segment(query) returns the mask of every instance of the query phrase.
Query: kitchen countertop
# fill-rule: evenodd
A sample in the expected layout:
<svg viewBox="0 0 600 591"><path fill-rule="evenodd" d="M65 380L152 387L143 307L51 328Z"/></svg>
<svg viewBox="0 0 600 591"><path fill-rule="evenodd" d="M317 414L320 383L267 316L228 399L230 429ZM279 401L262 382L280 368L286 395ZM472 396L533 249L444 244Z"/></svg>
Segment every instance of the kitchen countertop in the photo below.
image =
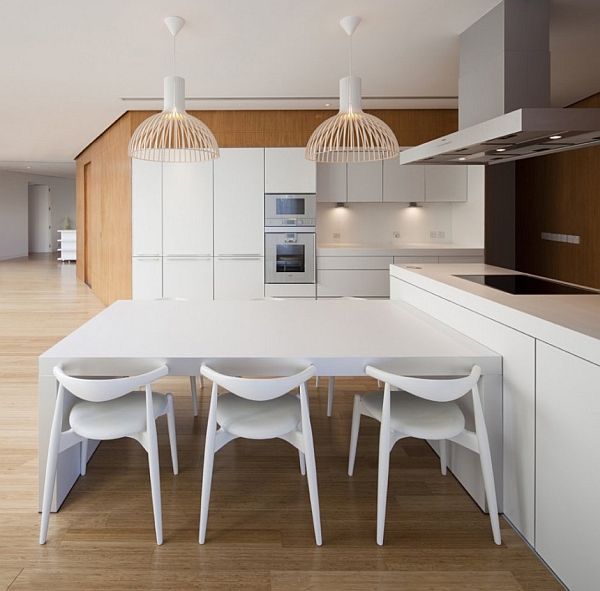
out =
<svg viewBox="0 0 600 591"><path fill-rule="evenodd" d="M317 256L462 256L483 256L485 249L475 247L449 243L397 243L393 244L359 243L319 243L317 247Z"/></svg>
<svg viewBox="0 0 600 591"><path fill-rule="evenodd" d="M391 265L391 276L399 279L520 331L600 365L600 294L576 295L515 295L459 278L454 275L485 274L513 274L519 272L483 264L452 264L424 265Z"/></svg>

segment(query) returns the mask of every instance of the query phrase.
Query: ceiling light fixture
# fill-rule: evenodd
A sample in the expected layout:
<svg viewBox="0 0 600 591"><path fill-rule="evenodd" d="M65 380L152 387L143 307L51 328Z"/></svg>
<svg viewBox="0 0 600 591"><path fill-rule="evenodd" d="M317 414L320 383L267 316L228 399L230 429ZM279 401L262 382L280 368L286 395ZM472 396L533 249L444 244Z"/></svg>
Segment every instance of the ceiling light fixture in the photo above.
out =
<svg viewBox="0 0 600 591"><path fill-rule="evenodd" d="M388 125L376 117L363 112L361 105L361 77L352 76L352 35L362 19L357 16L349 16L341 19L340 24L349 37L350 76L340 79L340 108L339 113L320 124L310 137L306 149L306 159L323 163L348 163L376 161L397 157L400 151L397 139Z"/></svg>
<svg viewBox="0 0 600 591"><path fill-rule="evenodd" d="M165 23L173 38L173 75L164 77L164 106L163 111L150 117L141 123L130 139L128 151L130 157L145 160L163 162L198 162L212 160L219 157L219 150L215 137L205 124L185 111L185 79L175 75L175 38L186 22L179 17L166 17Z"/></svg>
<svg viewBox="0 0 600 591"><path fill-rule="evenodd" d="M560 139L563 137L560 135L553 135L548 138L551 140L555 140Z"/></svg>

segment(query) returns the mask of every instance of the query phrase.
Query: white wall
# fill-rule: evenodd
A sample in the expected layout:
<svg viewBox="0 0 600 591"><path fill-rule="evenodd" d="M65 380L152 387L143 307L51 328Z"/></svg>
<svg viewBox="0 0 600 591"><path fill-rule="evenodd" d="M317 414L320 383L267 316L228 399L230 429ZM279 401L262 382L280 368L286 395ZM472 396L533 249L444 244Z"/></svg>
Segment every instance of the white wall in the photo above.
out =
<svg viewBox="0 0 600 591"><path fill-rule="evenodd" d="M58 229L64 229L65 220L67 216L71 218L73 230L75 227L76 208L75 189L75 179L70 179L29 174L0 171L0 260L28 256L28 184L44 184L50 186L51 196L51 223L52 251L58 250Z"/></svg>
<svg viewBox="0 0 600 591"><path fill-rule="evenodd" d="M347 203L345 208L336 208L334 203L317 203L317 240L319 244L338 243L350 243L389 244L396 243L413 244L417 243L440 244L451 243L479 248L484 248L484 228L485 166L469 166L468 181L468 198L467 202L447 203L418 203L423 207L409 208L407 203ZM340 240L332 238L335 232L341 234ZM395 240L393 232L399 232L400 237ZM430 235L435 231L435 239Z"/></svg>
<svg viewBox="0 0 600 591"><path fill-rule="evenodd" d="M0 260L27 256L28 252L28 184L21 173L0 172Z"/></svg>

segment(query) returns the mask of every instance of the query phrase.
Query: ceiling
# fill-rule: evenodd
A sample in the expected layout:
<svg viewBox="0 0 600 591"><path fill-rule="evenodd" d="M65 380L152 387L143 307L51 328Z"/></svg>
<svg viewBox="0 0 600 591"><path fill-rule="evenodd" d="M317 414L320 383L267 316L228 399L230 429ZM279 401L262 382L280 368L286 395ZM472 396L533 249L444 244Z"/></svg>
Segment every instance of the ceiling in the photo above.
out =
<svg viewBox="0 0 600 591"><path fill-rule="evenodd" d="M348 38L339 25L340 18L356 13L364 19L353 36L353 73L363 78L364 108L457 108L459 34L501 0L203 0L47 0L14 0L0 3L0 113L0 169L70 177L74 176L73 158L127 110L161 109L163 77L173 72L173 41L162 19L173 14L185 18L186 25L177 37L177 74L186 78L187 109L325 108L326 102L336 109L339 79L348 75ZM599 0L551 0L552 106L563 106L600 91L600 8Z"/></svg>

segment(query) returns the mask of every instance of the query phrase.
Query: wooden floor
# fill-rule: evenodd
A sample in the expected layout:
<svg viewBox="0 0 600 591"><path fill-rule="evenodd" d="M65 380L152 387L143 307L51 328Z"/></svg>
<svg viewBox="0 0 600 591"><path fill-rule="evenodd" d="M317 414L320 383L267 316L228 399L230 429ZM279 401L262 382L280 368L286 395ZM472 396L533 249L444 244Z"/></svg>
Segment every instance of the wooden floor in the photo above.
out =
<svg viewBox="0 0 600 591"><path fill-rule="evenodd" d="M164 418L159 425L165 545L155 545L146 454L132 439L103 443L89 464L88 474L78 481L59 513L51 516L48 544L38 546L37 479L37 356L104 307L75 276L75 267L43 256L0 262L0 555L0 589L86 590L157 589L191 590L335 590L555 591L563 588L502 519L503 546L494 546L488 519L451 476L441 477L437 459L426 444L411 439L397 444L392 454L385 545L379 548L375 542L377 423L363 419L354 477L346 476L352 393L371 389L374 383L368 379L337 379L333 418L325 417L327 382L310 389L322 517L323 547L315 546L306 482L299 474L296 451L283 441L235 441L217 454L206 545L197 543L202 455L208 388L203 389L200 417L193 417L188 381L184 378L165 378L160 389L175 394L181 474L171 473Z"/></svg>

